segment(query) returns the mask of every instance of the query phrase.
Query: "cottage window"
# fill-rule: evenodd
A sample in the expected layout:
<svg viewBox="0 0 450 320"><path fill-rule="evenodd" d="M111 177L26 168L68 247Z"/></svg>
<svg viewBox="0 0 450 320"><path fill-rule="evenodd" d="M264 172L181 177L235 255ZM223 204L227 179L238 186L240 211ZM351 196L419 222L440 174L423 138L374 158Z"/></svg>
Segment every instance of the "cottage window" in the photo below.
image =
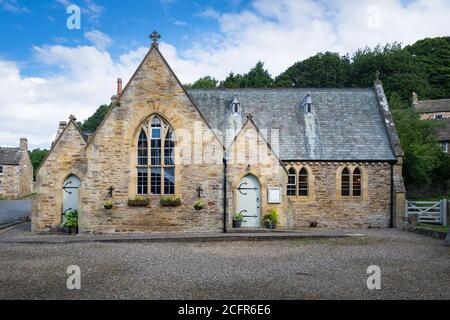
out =
<svg viewBox="0 0 450 320"><path fill-rule="evenodd" d="M0 181L0 192L1 194L3 190L2 187L2 181Z"/></svg>
<svg viewBox="0 0 450 320"><path fill-rule="evenodd" d="M290 196L296 196L296 182L297 176L296 171L294 168L290 168L288 172L288 178L287 191L287 195Z"/></svg>
<svg viewBox="0 0 450 320"><path fill-rule="evenodd" d="M308 196L308 171L304 168L302 168L299 174L299 196Z"/></svg>
<svg viewBox="0 0 450 320"><path fill-rule="evenodd" d="M362 174L360 169L358 168L356 168L353 173L353 185L352 183L353 195L355 197L360 197L362 194Z"/></svg>
<svg viewBox="0 0 450 320"><path fill-rule="evenodd" d="M0 166L0 175L3 175L3 166Z"/></svg>
<svg viewBox="0 0 450 320"><path fill-rule="evenodd" d="M349 169L347 168L346 168L342 171L341 180L341 193L343 197L348 197L351 195L350 188L350 178L351 174Z"/></svg>
<svg viewBox="0 0 450 320"><path fill-rule="evenodd" d="M153 116L150 120L143 125L138 141L137 153L137 193L140 195L148 195L149 193L153 195L173 195L175 192L175 169L174 148L175 146L173 130L167 123L157 116ZM147 142L149 137L150 143ZM148 158L150 154L150 162Z"/></svg>

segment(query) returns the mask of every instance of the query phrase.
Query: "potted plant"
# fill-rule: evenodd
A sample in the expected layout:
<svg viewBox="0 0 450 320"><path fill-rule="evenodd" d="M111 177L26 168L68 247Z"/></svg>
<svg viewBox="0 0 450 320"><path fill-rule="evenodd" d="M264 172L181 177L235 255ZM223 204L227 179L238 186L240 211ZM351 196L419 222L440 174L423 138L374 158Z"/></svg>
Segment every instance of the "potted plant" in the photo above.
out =
<svg viewBox="0 0 450 320"><path fill-rule="evenodd" d="M278 221L278 212L276 209L272 209L269 213L264 216L264 220L265 226L267 229L276 229Z"/></svg>
<svg viewBox="0 0 450 320"><path fill-rule="evenodd" d="M166 197L162 197L160 201L161 206L164 207L176 207L181 205L181 200L180 198Z"/></svg>
<svg viewBox="0 0 450 320"><path fill-rule="evenodd" d="M201 199L199 199L199 201L198 199L194 205L194 208L199 211L200 210L204 209L205 205L204 201Z"/></svg>
<svg viewBox="0 0 450 320"><path fill-rule="evenodd" d="M236 213L233 218L233 228L241 228L242 224L243 220L244 222L244 217L242 213Z"/></svg>
<svg viewBox="0 0 450 320"><path fill-rule="evenodd" d="M136 198L134 199L129 199L128 202L128 206L133 207L147 207L149 204L149 200L146 198Z"/></svg>
<svg viewBox="0 0 450 320"><path fill-rule="evenodd" d="M111 210L113 208L113 204L112 200L105 200L103 204L105 209L107 210Z"/></svg>
<svg viewBox="0 0 450 320"><path fill-rule="evenodd" d="M76 210L71 210L65 213L65 220L64 227L67 232L68 230L70 234L74 235L78 233L78 211Z"/></svg>

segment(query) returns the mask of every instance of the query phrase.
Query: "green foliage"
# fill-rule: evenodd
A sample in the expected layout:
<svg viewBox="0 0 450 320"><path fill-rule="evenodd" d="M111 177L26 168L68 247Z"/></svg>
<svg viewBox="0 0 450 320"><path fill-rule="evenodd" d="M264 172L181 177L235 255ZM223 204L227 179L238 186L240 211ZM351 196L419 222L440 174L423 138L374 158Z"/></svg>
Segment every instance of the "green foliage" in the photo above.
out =
<svg viewBox="0 0 450 320"><path fill-rule="evenodd" d="M129 205L143 205L147 206L149 203L149 199L145 198L135 198L133 199L129 199L128 202Z"/></svg>
<svg viewBox="0 0 450 320"><path fill-rule="evenodd" d="M205 207L205 203L202 199L198 199L194 205L194 208L197 210L201 210Z"/></svg>
<svg viewBox="0 0 450 320"><path fill-rule="evenodd" d="M64 227L70 227L74 228L78 227L78 211L76 210L71 210L67 212L64 214L65 220Z"/></svg>
<svg viewBox="0 0 450 320"><path fill-rule="evenodd" d="M218 80L209 76L205 76L196 81L195 83L186 85L185 86L186 89L215 89L217 86L219 82Z"/></svg>
<svg viewBox="0 0 450 320"><path fill-rule="evenodd" d="M219 87L224 88L231 88L229 89L238 88L269 88L274 86L274 81L268 71L269 70L264 69L264 63L260 61L247 73L243 75L231 73L229 75L225 80L221 82Z"/></svg>
<svg viewBox="0 0 450 320"><path fill-rule="evenodd" d="M412 45L405 48L405 51L409 52L414 57L416 64L420 66L426 73L428 82L430 86L424 97L433 98L450 98L450 37L443 37L441 38L429 38L419 41Z"/></svg>
<svg viewBox="0 0 450 320"><path fill-rule="evenodd" d="M327 52L325 53L319 53L303 61L296 63L275 79L276 86L281 87L310 87L333 88L339 88L348 86L351 62L347 56L341 56L337 53Z"/></svg>
<svg viewBox="0 0 450 320"><path fill-rule="evenodd" d="M160 201L161 205L164 206L180 206L181 204L181 200L180 198L168 197L162 197Z"/></svg>
<svg viewBox="0 0 450 320"><path fill-rule="evenodd" d="M419 115L410 108L408 109L398 108L392 112L396 122L396 126L405 153L404 176L407 187L418 186L422 186L434 184L444 184L446 180L450 179L450 157L442 152L436 141L436 128L440 123L430 120L420 120Z"/></svg>
<svg viewBox="0 0 450 320"><path fill-rule="evenodd" d="M240 88L241 86L241 82L243 85L243 79L242 81L243 76L239 74L235 75L232 71L225 80L220 83L220 87L223 88L233 89Z"/></svg>
<svg viewBox="0 0 450 320"><path fill-rule="evenodd" d="M85 121L79 125L82 132L88 132L92 133L96 131L98 127L101 123L108 112L110 108L110 106L105 104L99 107L94 114Z"/></svg>
<svg viewBox="0 0 450 320"><path fill-rule="evenodd" d="M49 151L45 149L41 150L42 149L35 149L31 151L29 151L30 162L31 161L33 167L34 173L34 179L36 182L36 176L37 170L47 155L48 155Z"/></svg>
<svg viewBox="0 0 450 320"><path fill-rule="evenodd" d="M240 222L244 221L244 215L241 213L236 213L233 218L234 221L242 221Z"/></svg>
<svg viewBox="0 0 450 320"><path fill-rule="evenodd" d="M278 222L278 211L276 209L272 209L271 211L264 216L264 220L265 222L276 223Z"/></svg>

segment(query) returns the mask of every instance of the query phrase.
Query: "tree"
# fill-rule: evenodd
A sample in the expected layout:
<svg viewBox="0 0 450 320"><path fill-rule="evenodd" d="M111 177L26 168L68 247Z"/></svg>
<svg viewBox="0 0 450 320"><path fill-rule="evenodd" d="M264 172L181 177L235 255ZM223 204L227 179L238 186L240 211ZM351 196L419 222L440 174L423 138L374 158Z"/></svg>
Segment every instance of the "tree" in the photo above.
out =
<svg viewBox="0 0 450 320"><path fill-rule="evenodd" d="M243 86L242 77L243 79L242 75L238 74L235 75L232 71L223 82L222 80L219 86L220 88L224 88L233 89L240 88L242 84Z"/></svg>
<svg viewBox="0 0 450 320"><path fill-rule="evenodd" d="M98 127L103 120L110 108L110 106L105 104L99 107L94 114L81 124L80 125L81 131L85 132L89 132L91 133L95 132Z"/></svg>
<svg viewBox="0 0 450 320"><path fill-rule="evenodd" d="M327 52L325 53L319 53L303 61L296 63L275 79L276 86L281 87L311 87L334 88L339 88L348 86L351 62L348 56L341 56L337 53Z"/></svg>
<svg viewBox="0 0 450 320"><path fill-rule="evenodd" d="M268 70L264 69L264 62L259 61L254 68L253 68L246 74L242 78L241 83L241 87L246 88L269 88L273 86L274 81L268 71Z"/></svg>
<svg viewBox="0 0 450 320"><path fill-rule="evenodd" d="M45 149L41 150L42 149L35 149L33 150L28 152L33 167L34 173L34 179L35 181L36 177L37 170L47 155L48 155L49 151Z"/></svg>
<svg viewBox="0 0 450 320"><path fill-rule="evenodd" d="M427 79L430 86L429 90L425 96L432 99L449 98L450 96L450 37L443 37L441 38L429 38L419 41L412 45L406 47L405 50L413 56L416 64L420 65L423 68L427 75Z"/></svg>
<svg viewBox="0 0 450 320"><path fill-rule="evenodd" d="M210 76L206 76L201 78L192 84L185 85L185 88L188 89L215 89L217 86L219 82L219 81L214 78Z"/></svg>

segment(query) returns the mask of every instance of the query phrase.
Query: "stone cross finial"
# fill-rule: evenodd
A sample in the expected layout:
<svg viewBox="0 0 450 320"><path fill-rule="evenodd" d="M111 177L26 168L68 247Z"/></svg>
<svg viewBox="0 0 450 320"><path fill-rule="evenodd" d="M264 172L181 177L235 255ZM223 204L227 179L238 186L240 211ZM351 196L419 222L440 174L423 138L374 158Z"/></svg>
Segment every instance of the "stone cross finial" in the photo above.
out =
<svg viewBox="0 0 450 320"><path fill-rule="evenodd" d="M70 120L75 122L77 119L74 115L70 115L69 118Z"/></svg>
<svg viewBox="0 0 450 320"><path fill-rule="evenodd" d="M250 113L247 114L247 119L252 120L253 119L253 115Z"/></svg>
<svg viewBox="0 0 450 320"><path fill-rule="evenodd" d="M149 36L152 40L153 41L152 46L156 46L157 48L158 44L158 40L162 37L161 36L156 30Z"/></svg>

